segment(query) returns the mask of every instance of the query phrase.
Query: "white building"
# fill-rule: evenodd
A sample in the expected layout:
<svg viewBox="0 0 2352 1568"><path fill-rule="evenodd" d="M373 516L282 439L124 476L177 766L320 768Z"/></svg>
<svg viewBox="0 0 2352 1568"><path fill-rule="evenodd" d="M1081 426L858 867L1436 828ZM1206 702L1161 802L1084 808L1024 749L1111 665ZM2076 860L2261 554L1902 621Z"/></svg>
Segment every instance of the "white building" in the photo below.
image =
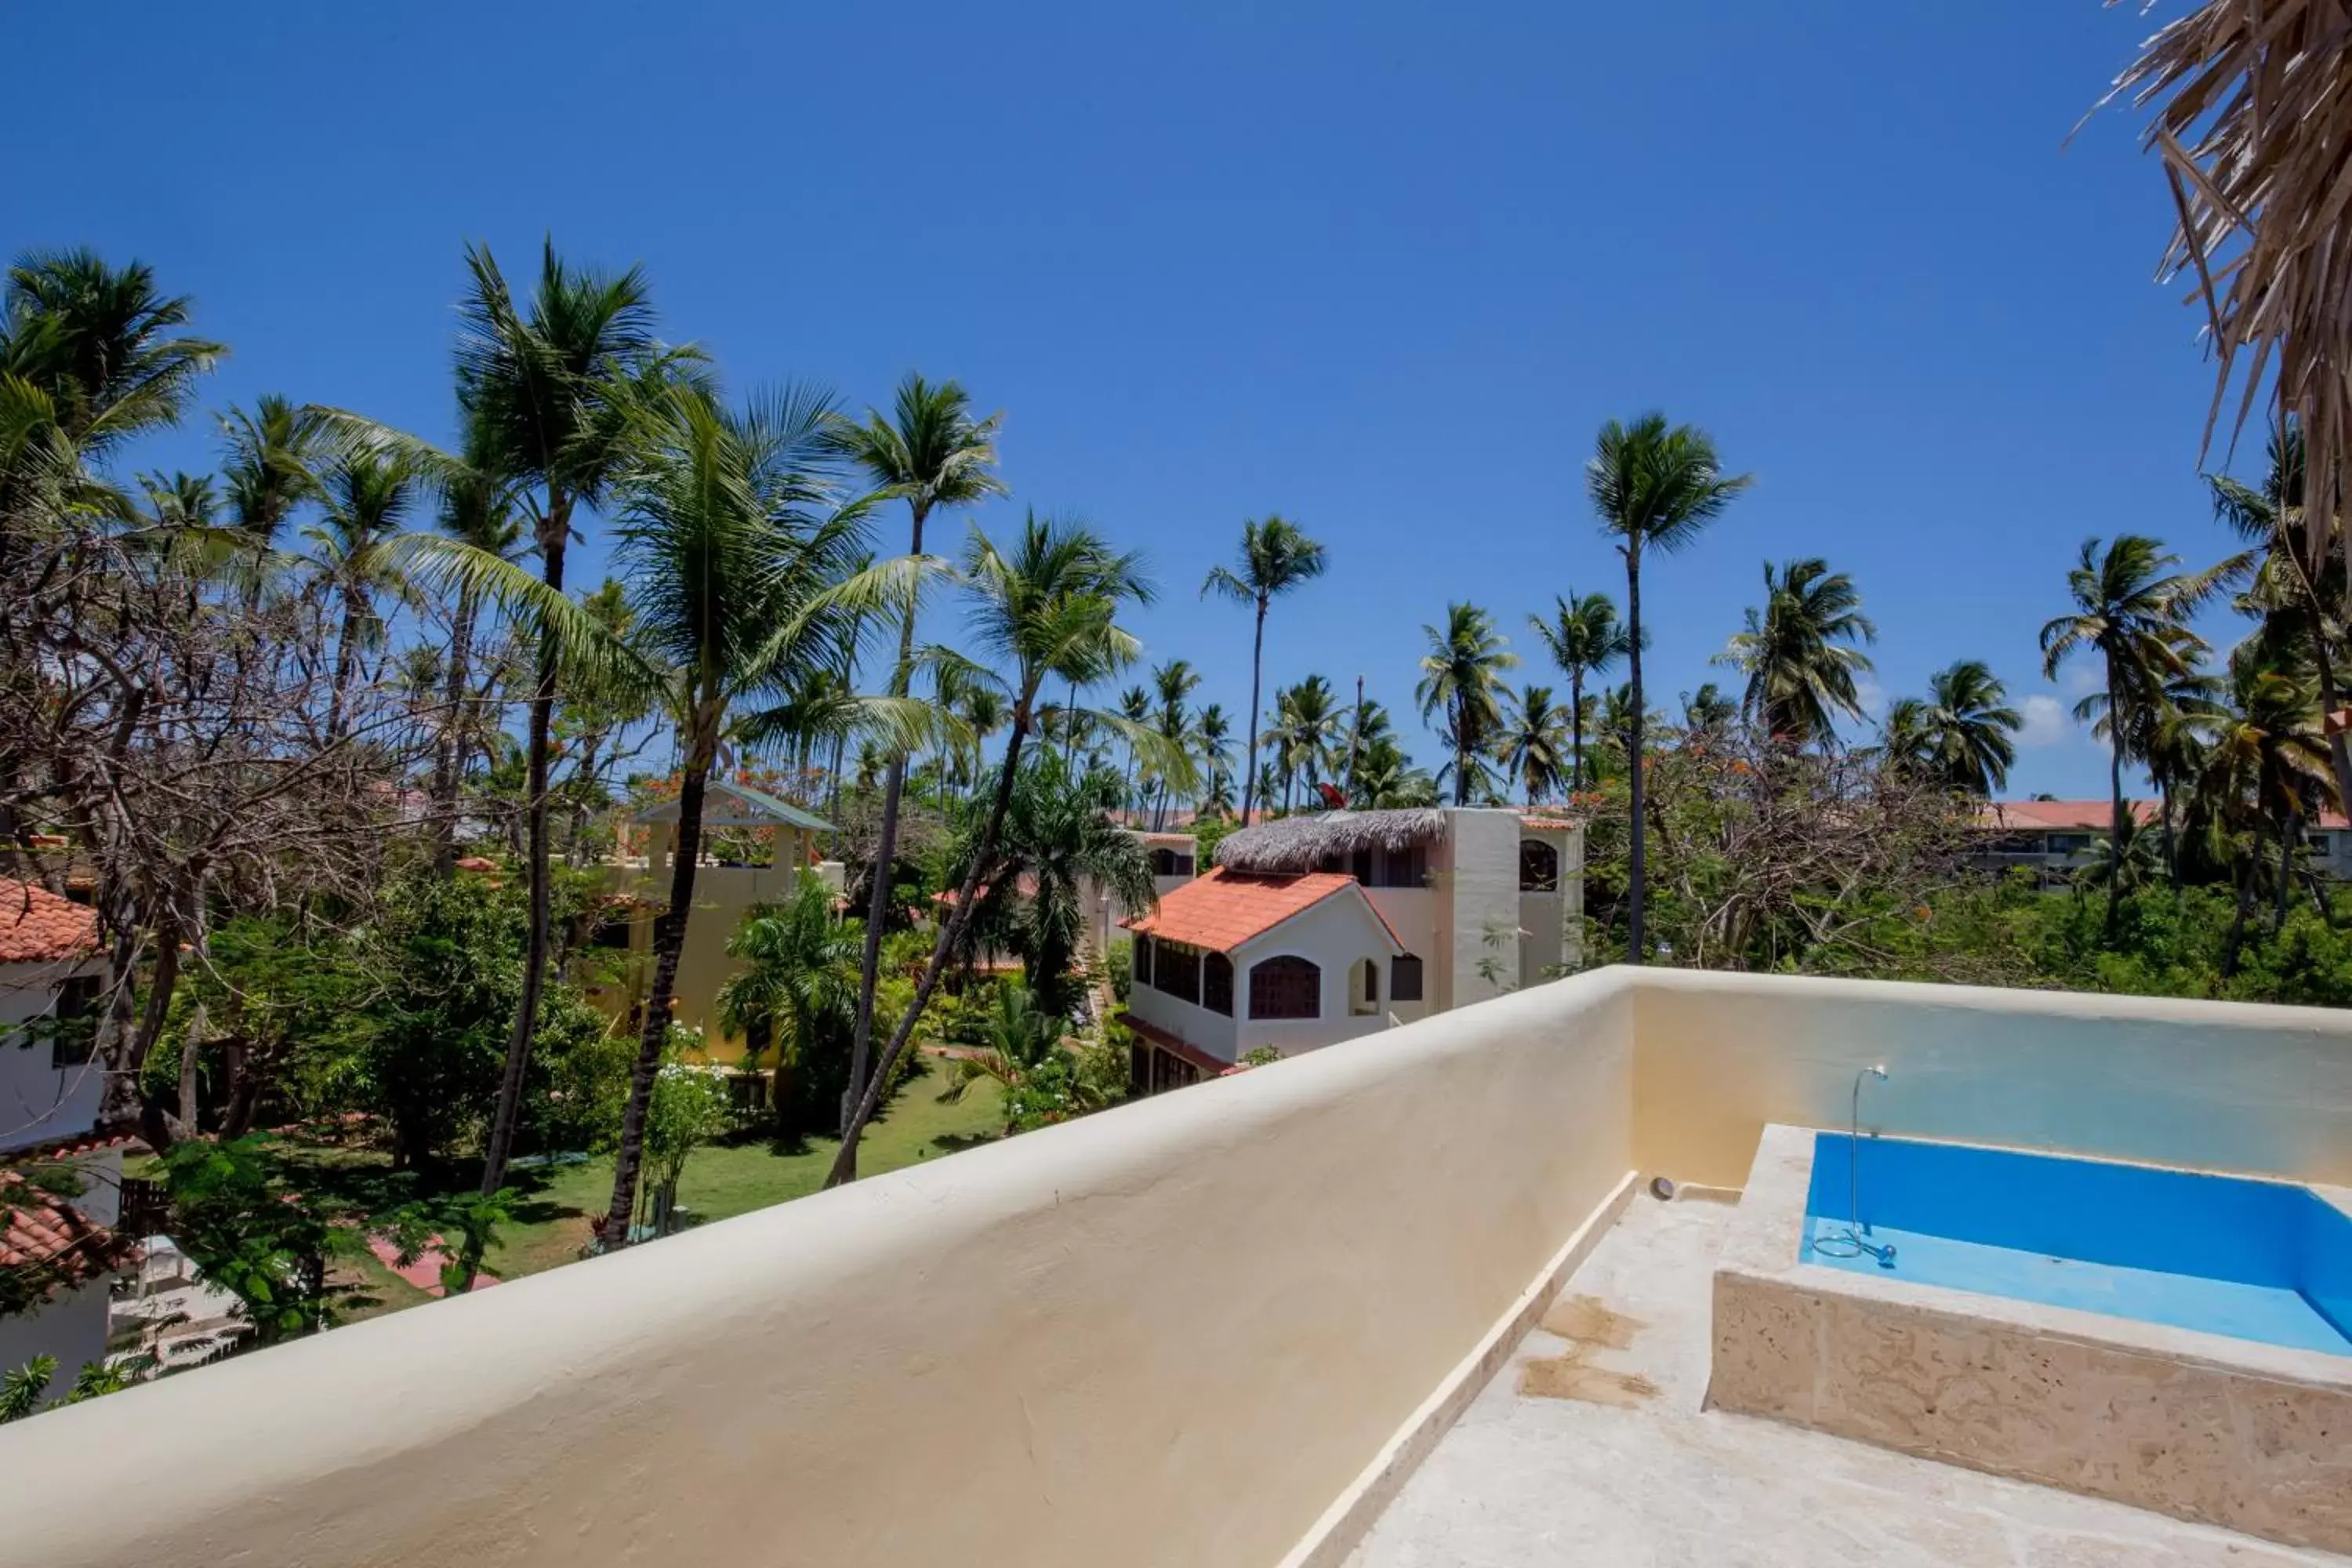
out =
<svg viewBox="0 0 2352 1568"><path fill-rule="evenodd" d="M1277 820L1231 834L1217 846L1217 867L1198 879L1162 889L1159 910L1122 921L1137 938L1129 1022L1146 1045L1137 1080L1156 1090L1221 1071L1261 1047L1294 1055L1537 984L1580 962L1582 835L1579 823L1507 809L1433 808L1329 814Z"/></svg>
<svg viewBox="0 0 2352 1568"><path fill-rule="evenodd" d="M104 973L93 910L29 883L0 879L0 1269L39 1269L47 1278L48 1294L34 1310L0 1315L0 1372L16 1370L39 1355L53 1356L58 1364L50 1393L61 1392L85 1363L104 1359L112 1271L124 1248L112 1231L120 1194L121 1139L93 1137L102 1080L90 1049ZM70 1168L82 1190L70 1201L37 1188L26 1176L33 1166Z"/></svg>

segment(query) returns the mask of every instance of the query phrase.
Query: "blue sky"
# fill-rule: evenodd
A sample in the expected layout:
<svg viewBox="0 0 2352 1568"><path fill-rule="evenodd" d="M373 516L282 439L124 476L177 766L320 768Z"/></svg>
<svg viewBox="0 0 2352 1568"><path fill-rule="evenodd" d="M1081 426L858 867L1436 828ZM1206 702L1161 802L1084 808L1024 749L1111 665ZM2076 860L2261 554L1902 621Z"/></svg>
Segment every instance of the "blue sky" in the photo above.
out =
<svg viewBox="0 0 2352 1568"><path fill-rule="evenodd" d="M1165 596L1137 622L1153 658L1190 657L1232 710L1247 701L1248 616L1195 593L1248 518L1279 510L1328 543L1332 571L1275 614L1268 680L1320 671L1408 711L1423 625L1464 597L1491 608L1538 669L1524 617L1569 587L1623 589L1581 492L1581 465L1601 420L1654 407L1705 426L1757 485L1699 545L1644 574L1659 699L1731 674L1706 664L1757 598L1761 561L1817 553L1854 575L1882 631L1874 689L1901 694L1957 657L1986 658L2035 717L2011 790L2101 794L2101 752L2057 715L2080 683L2042 680L2033 641L2086 534L2154 532L2199 565L2225 552L2196 468L2210 382L2179 289L2153 286L2169 203L2129 114L2112 110L2062 144L2143 36L2179 8L2006 0L1968 5L1318 5L839 7L415 3L394 6L46 6L11 16L13 138L23 171L0 217L5 249L78 243L150 262L236 353L208 393L216 406L270 389L448 435L448 353L465 239L482 238L520 276L547 232L572 258L648 268L669 336L704 344L737 386L804 378L878 405L906 370L958 378L1004 420L1010 507L1075 512L1151 554ZM157 467L210 462L203 430L141 455Z"/></svg>

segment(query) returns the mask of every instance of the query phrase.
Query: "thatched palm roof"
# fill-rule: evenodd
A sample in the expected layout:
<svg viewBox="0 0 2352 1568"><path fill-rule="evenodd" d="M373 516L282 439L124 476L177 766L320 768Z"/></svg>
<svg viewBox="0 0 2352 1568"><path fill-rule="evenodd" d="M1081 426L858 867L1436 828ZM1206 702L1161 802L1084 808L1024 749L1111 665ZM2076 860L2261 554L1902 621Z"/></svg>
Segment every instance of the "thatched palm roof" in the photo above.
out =
<svg viewBox="0 0 2352 1568"><path fill-rule="evenodd" d="M1437 838L1444 831L1444 813L1435 808L1343 811L1276 819L1231 833L1217 845L1215 862L1235 871L1267 873L1310 871L1330 858L1348 858L1363 849L1400 850Z"/></svg>
<svg viewBox="0 0 2352 1568"><path fill-rule="evenodd" d="M2305 546L2314 556L2352 491L2352 8L2343 0L2212 0L2155 35L2113 90L2155 113L2145 138L2163 156L2179 225L2165 260L2168 272L2194 274L2197 297L2210 317L2219 373L2206 434L2209 445L2231 380L2242 372L2244 383L2231 428L2242 427L2269 373L2275 373L2279 410L2295 415L2305 440Z"/></svg>

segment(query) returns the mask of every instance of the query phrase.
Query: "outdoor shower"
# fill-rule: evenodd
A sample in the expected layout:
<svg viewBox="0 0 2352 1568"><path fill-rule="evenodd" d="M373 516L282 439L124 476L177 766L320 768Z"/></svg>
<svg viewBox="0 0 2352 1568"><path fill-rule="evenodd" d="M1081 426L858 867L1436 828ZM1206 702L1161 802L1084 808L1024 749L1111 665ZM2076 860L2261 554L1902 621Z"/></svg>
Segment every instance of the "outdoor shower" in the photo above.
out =
<svg viewBox="0 0 2352 1568"><path fill-rule="evenodd" d="M1874 1064L1855 1073L1850 1100L1848 1160L1849 1167L1849 1220L1843 1235L1833 1233L1815 1237L1812 1245L1814 1252L1831 1258L1853 1258L1867 1255L1874 1258L1881 1268L1894 1268L1896 1250L1892 1244L1878 1246L1864 1238L1867 1233L1860 1223L1858 1195L1859 1099L1864 1079L1888 1079L1887 1068L1882 1064Z"/></svg>

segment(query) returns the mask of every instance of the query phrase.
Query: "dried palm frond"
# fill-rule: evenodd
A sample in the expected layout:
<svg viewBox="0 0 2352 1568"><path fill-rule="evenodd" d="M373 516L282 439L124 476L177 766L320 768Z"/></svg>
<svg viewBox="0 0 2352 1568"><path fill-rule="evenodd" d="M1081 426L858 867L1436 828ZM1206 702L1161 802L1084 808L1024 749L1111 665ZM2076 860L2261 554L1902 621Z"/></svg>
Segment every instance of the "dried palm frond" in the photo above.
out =
<svg viewBox="0 0 2352 1568"><path fill-rule="evenodd" d="M2306 444L2306 546L2316 555L2347 496L2352 458L2352 4L2345 0L2212 0L2152 37L2104 102L2128 94L2136 106L2156 110L2143 140L2162 155L2179 222L2163 260L2164 279L2192 270L2210 324L2218 376L2204 437L2209 452L2232 379L2244 373L2231 437L2243 428L2268 372L2275 372L2279 413L2297 417Z"/></svg>
<svg viewBox="0 0 2352 1568"><path fill-rule="evenodd" d="M1312 871L1330 858L1343 858L1368 848L1395 851L1434 841L1444 832L1444 812L1434 808L1403 808L1363 811L1337 811L1325 814L1279 818L1228 834L1217 846L1215 862L1230 870L1265 874Z"/></svg>

